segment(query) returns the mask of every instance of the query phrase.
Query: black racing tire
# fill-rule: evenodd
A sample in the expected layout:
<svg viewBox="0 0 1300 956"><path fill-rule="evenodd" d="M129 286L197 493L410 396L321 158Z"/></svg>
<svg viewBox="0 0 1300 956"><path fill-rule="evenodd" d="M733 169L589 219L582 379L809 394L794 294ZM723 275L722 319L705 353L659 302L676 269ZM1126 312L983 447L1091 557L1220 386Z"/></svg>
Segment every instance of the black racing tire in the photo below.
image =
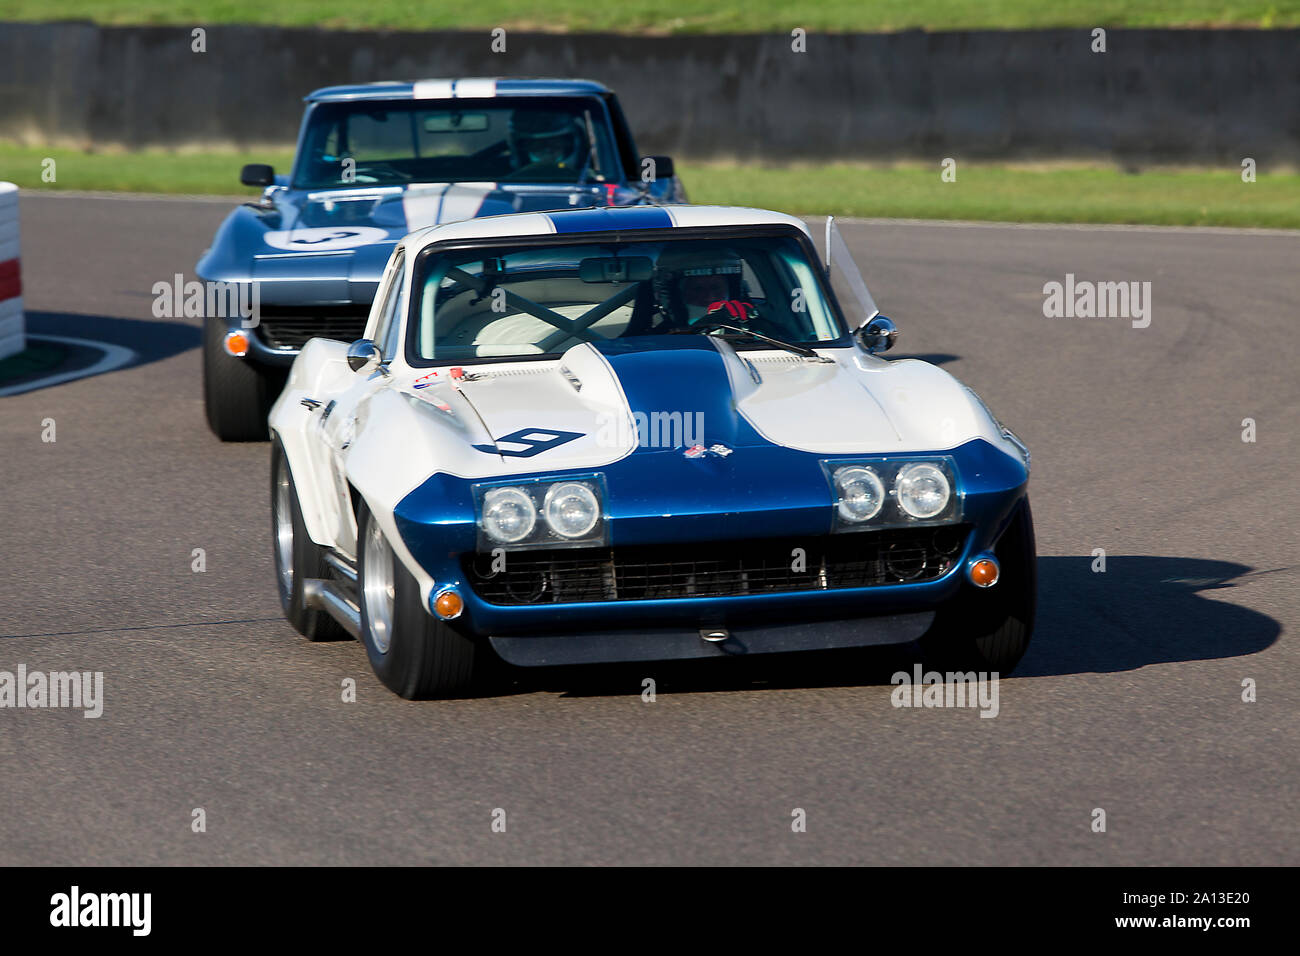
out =
<svg viewBox="0 0 1300 956"><path fill-rule="evenodd" d="M227 353L223 343L229 329L224 319L208 315L205 319L203 345L203 386L206 417L211 430L220 440L231 442L264 441L269 437L267 419L271 408L283 387L288 375L283 370L259 365L248 358L237 358Z"/></svg>
<svg viewBox="0 0 1300 956"><path fill-rule="evenodd" d="M994 549L1001 571L999 582L989 589L979 589L965 580L959 594L938 610L934 624L921 641L922 656L928 668L943 671L986 671L1007 675L1012 672L1028 649L1034 629L1037 590L1036 549L1031 508L1027 496Z"/></svg>
<svg viewBox="0 0 1300 956"><path fill-rule="evenodd" d="M453 697L460 695L474 685L478 660L484 656L474 641L424 609L418 583L394 553L381 529L363 502L358 509L358 590L361 613L360 638L374 671L382 683L403 698L412 699ZM389 603L382 599L386 584L390 595Z"/></svg>
<svg viewBox="0 0 1300 956"><path fill-rule="evenodd" d="M306 579L329 577L329 570L325 560L326 549L311 540L305 528L297 491L284 450L278 438L272 440L271 467L271 502L273 557L278 595L285 617L300 634L314 642L349 639L351 635L325 611L305 606L303 584Z"/></svg>

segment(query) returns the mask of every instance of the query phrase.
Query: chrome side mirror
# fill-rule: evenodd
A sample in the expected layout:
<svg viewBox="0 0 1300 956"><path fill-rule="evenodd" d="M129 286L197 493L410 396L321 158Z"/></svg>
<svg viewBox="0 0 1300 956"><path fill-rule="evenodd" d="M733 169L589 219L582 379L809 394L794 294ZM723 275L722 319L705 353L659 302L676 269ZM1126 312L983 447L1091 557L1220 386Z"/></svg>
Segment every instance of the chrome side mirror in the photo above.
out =
<svg viewBox="0 0 1300 956"><path fill-rule="evenodd" d="M859 343L870 354L887 351L894 346L899 333L897 328L891 319L882 315L878 315L856 332Z"/></svg>
<svg viewBox="0 0 1300 956"><path fill-rule="evenodd" d="M351 370L355 372L370 372L377 368L381 361L381 354L376 344L373 340L363 338L355 341L350 345L347 354L347 361Z"/></svg>

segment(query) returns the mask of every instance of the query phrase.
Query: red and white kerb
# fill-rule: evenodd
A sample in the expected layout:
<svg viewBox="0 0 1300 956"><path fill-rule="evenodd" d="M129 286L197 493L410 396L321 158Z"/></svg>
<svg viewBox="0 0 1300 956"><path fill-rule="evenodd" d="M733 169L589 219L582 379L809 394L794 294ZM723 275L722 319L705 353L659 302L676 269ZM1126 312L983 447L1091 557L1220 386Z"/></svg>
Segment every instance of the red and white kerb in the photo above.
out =
<svg viewBox="0 0 1300 956"><path fill-rule="evenodd" d="M19 247L19 221L18 188L12 183L0 182L0 359L25 349Z"/></svg>

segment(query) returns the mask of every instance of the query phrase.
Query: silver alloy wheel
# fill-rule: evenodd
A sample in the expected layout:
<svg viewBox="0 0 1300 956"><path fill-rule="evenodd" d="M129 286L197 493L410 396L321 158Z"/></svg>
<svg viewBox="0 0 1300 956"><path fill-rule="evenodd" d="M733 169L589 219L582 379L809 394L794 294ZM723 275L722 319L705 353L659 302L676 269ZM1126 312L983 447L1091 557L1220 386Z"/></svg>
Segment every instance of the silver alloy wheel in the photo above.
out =
<svg viewBox="0 0 1300 956"><path fill-rule="evenodd" d="M377 522L372 519L369 524L364 547L362 594L371 638L377 651L385 655L391 647L395 602L394 575L394 557Z"/></svg>
<svg viewBox="0 0 1300 956"><path fill-rule="evenodd" d="M292 508L292 491L287 466L282 462L278 474L273 505L274 509L277 565L277 571L282 592L287 596L292 594L294 579L293 555L294 549L294 539Z"/></svg>

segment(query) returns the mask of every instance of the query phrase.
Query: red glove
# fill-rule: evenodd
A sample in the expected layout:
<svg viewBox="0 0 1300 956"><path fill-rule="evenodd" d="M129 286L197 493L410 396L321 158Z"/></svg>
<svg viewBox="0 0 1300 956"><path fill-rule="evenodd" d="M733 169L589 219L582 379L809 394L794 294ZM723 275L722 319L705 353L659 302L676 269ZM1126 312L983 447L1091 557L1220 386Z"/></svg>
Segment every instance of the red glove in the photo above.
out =
<svg viewBox="0 0 1300 956"><path fill-rule="evenodd" d="M722 313L722 317L745 323L759 316L754 305L748 301L732 299L714 302L709 306L706 315L713 316L717 313Z"/></svg>

